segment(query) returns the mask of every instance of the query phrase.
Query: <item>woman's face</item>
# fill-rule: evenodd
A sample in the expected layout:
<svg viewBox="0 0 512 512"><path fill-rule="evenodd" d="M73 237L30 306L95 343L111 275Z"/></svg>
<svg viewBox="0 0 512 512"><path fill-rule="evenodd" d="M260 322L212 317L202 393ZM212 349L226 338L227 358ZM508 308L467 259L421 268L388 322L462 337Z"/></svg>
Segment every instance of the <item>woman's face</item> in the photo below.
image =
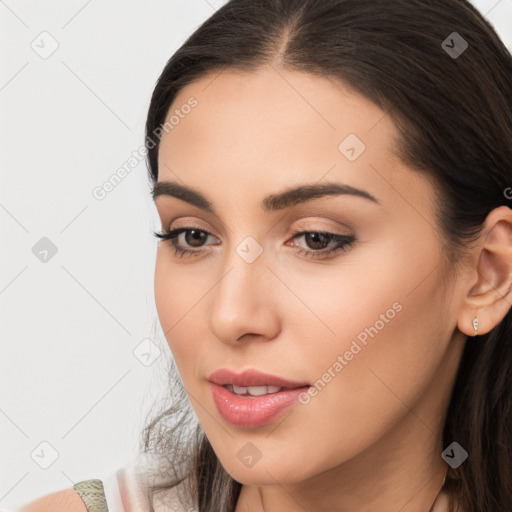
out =
<svg viewBox="0 0 512 512"><path fill-rule="evenodd" d="M299 482L337 468L383 469L397 456L425 459L441 453L439 433L465 336L457 330L457 283L449 283L449 268L444 263L434 215L434 188L429 178L402 165L394 153L395 125L379 107L337 82L317 76L266 67L252 73L226 71L204 77L182 89L165 118L173 124L160 140L158 185L170 182L192 189L205 198L202 205L187 195L173 196L170 187L155 198L163 230L189 228L173 241L188 254L176 254L171 240L159 242L155 278L155 296L159 318L194 410L223 466L238 482L254 484ZM263 396L237 396L224 387L208 382L213 371L227 368L236 374L251 369L291 381L287 390L262 388L266 380L248 382L260 387L234 390ZM336 185L341 188L331 195L309 194L316 186ZM302 193L281 194L304 186Z"/></svg>

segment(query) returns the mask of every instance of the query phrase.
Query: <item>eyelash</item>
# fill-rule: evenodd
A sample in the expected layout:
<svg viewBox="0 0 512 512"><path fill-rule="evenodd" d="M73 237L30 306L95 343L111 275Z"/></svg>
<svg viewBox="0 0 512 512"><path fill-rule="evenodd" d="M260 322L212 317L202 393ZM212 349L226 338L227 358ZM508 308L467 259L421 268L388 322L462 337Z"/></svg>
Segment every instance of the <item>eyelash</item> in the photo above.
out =
<svg viewBox="0 0 512 512"><path fill-rule="evenodd" d="M294 231L292 239L298 238L300 236L308 234L319 234L327 237L332 242L336 242L336 245L328 249L310 250L299 248L297 252L312 258L325 258L330 255L342 251L347 251L352 247L356 240L354 236L342 235L328 232L318 231ZM175 250L175 255L179 257L188 256L196 256L204 250L202 249L191 250L182 248L176 242L177 237L182 233L192 231L198 231L213 236L208 231L190 226L191 227L182 227L177 229L158 232L153 232L154 236L164 241L170 241L172 246Z"/></svg>

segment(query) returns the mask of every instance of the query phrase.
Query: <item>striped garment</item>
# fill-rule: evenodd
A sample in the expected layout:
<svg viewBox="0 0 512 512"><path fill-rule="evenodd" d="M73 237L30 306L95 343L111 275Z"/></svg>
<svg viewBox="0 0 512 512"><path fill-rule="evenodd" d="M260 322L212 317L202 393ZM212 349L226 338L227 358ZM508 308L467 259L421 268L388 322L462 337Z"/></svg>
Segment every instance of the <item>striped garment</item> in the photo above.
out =
<svg viewBox="0 0 512 512"><path fill-rule="evenodd" d="M85 503L88 512L148 512L152 511L150 502L146 492L147 480L145 473L140 469L144 466L138 460L119 469L114 473L103 479L90 479L76 483L73 487ZM182 484L166 492L165 497L158 498L158 503L153 503L154 512L196 512L197 508L191 505L190 500L182 497Z"/></svg>
<svg viewBox="0 0 512 512"><path fill-rule="evenodd" d="M186 481L160 495L156 495L154 502L150 504L147 489L149 481L154 482L158 480L153 476L149 479L147 461L152 460L140 456L124 466L102 478L95 478L79 481L71 487L80 497L85 504L87 512L197 512L197 507L190 498L186 496L185 487ZM22 508L10 509L0 508L0 512L19 512Z"/></svg>

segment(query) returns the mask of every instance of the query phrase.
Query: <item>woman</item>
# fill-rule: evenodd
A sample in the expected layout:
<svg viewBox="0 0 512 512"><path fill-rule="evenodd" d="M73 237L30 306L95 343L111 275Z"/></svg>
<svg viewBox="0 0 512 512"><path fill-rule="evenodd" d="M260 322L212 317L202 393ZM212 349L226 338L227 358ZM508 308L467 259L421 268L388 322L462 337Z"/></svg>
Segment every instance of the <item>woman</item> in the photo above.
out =
<svg viewBox="0 0 512 512"><path fill-rule="evenodd" d="M168 62L154 90L146 126L149 175L162 228L156 261L155 296L159 318L177 366L170 375L176 388L171 405L158 413L143 432L143 453L157 464L145 467L143 480L120 471L120 490L99 480L84 481L65 491L71 510L198 510L202 512L297 511L501 512L512 509L511 433L512 415L512 209L512 57L490 25L466 0L231 0L195 31ZM35 502L22 512L43 509Z"/></svg>

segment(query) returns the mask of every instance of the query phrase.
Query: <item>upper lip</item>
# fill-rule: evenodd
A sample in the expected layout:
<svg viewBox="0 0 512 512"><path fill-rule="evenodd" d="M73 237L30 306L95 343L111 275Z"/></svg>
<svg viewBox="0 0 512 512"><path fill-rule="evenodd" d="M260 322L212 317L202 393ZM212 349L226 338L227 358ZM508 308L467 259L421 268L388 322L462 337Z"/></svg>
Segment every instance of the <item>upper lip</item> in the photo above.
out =
<svg viewBox="0 0 512 512"><path fill-rule="evenodd" d="M227 368L222 368L215 371L209 375L208 380L213 383L220 385L224 385L228 384L245 387L258 386L278 386L282 388L296 388L309 386L309 383L291 381L274 375L264 373L254 369L248 369L239 373Z"/></svg>

